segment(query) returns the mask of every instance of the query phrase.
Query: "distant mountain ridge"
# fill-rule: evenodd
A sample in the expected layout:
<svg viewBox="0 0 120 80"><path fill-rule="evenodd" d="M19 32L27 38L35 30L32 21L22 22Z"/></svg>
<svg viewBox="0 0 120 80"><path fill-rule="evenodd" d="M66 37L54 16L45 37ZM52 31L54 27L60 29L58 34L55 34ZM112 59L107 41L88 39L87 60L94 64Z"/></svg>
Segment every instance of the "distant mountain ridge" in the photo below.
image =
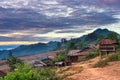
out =
<svg viewBox="0 0 120 80"><path fill-rule="evenodd" d="M19 46L20 45L0 45L0 50L8 50L13 49Z"/></svg>
<svg viewBox="0 0 120 80"><path fill-rule="evenodd" d="M107 36L108 34L115 33L119 36L117 37L120 37L120 34L117 33L113 31L107 30L109 29L103 29L99 28L97 29L91 33L87 34L88 35L83 35L82 37L74 39L76 43L77 42L80 40L90 43L95 42L97 42L100 36L102 35Z"/></svg>
<svg viewBox="0 0 120 80"><path fill-rule="evenodd" d="M55 41L51 41L48 43L40 43L28 45L21 45L16 48L11 50L14 56L22 56L35 54L48 52L51 51L56 50L60 48L60 42ZM0 53L0 59L6 58L10 57L8 56L9 54L9 50L1 50Z"/></svg>
<svg viewBox="0 0 120 80"><path fill-rule="evenodd" d="M14 49L12 49L13 55L16 56L22 56L36 54L43 53L55 50L59 50L61 47L62 43L61 42L53 41L49 41L51 42L44 44L46 43L40 43L28 45L22 45ZM73 41L77 43L81 40L87 42L88 42L88 45L90 43L97 42L100 35L105 35L105 36L112 33L116 33L120 38L120 35L118 33L111 31L110 31L107 29L98 29L93 32L89 34L85 35L81 36L83 37L73 39ZM0 51L0 59L7 58L8 58L9 50L4 50Z"/></svg>

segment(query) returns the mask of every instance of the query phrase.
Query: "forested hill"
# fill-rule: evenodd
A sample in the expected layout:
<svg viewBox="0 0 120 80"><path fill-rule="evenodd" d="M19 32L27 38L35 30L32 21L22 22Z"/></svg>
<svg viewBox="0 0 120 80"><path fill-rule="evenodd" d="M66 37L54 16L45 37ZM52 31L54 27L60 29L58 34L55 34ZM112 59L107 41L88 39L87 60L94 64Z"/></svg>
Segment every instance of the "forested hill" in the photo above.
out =
<svg viewBox="0 0 120 80"><path fill-rule="evenodd" d="M28 45L23 45L16 47L18 48L12 49L12 51L14 56L22 56L34 54L38 54L47 52L61 49L61 47L63 43L61 42L53 41L48 42L50 43L40 43ZM119 37L120 39L120 35L118 33L111 31L110 31L107 29L98 29L93 32L89 34L85 35L84 35L81 37L72 39L72 40L75 44L80 44L81 40L83 44L82 45L84 46L79 47L79 48L88 46L89 44L98 42L99 40L104 38L109 37L115 39L117 34L118 39ZM1 50L0 53L0 59L7 58L8 58L9 52L9 50ZM67 41L64 45L66 45L68 41L69 43L71 40Z"/></svg>

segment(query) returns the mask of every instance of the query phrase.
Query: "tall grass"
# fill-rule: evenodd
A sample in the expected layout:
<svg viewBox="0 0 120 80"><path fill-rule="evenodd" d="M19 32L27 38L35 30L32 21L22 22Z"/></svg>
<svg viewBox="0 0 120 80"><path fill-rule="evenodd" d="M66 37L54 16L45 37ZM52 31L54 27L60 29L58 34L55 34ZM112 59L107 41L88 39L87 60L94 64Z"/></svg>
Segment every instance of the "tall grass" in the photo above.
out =
<svg viewBox="0 0 120 80"><path fill-rule="evenodd" d="M107 59L106 60L110 62L111 61L119 61L120 59L120 53L115 53L110 55L109 55Z"/></svg>
<svg viewBox="0 0 120 80"><path fill-rule="evenodd" d="M85 55L87 56L85 56L87 60L90 59L94 58L98 56L98 54L94 52L89 52L89 53Z"/></svg>
<svg viewBox="0 0 120 80"><path fill-rule="evenodd" d="M109 63L107 62L116 61L120 61L120 53L112 53L114 54L110 54L107 58L103 60L99 60L94 66L95 67L104 67Z"/></svg>
<svg viewBox="0 0 120 80"><path fill-rule="evenodd" d="M108 65L107 60L100 60L93 66L94 68L99 67L106 67L104 66Z"/></svg>

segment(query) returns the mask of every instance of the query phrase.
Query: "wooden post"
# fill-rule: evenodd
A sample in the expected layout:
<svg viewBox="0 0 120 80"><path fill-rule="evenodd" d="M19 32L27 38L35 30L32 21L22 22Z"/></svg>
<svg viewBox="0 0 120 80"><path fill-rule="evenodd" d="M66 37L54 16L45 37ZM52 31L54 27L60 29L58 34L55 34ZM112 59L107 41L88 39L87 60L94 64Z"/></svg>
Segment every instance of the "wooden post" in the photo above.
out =
<svg viewBox="0 0 120 80"><path fill-rule="evenodd" d="M107 50L106 53L106 58L108 54L107 55Z"/></svg>
<svg viewBox="0 0 120 80"><path fill-rule="evenodd" d="M102 54L100 50L99 53L100 58L102 58L102 55L100 54Z"/></svg>

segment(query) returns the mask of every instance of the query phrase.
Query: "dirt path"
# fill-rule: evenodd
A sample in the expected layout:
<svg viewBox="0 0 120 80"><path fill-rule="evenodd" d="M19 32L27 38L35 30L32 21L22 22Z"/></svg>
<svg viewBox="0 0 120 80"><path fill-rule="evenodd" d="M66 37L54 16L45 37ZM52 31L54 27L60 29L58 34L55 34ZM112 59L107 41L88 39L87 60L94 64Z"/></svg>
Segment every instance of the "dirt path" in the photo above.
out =
<svg viewBox="0 0 120 80"><path fill-rule="evenodd" d="M86 62L82 64L81 63L77 63L72 66L72 68L77 67L83 66L81 67L83 67L83 71L77 74L72 75L67 77L67 78L64 79L67 80L120 80L120 61L114 62L109 63L109 65L103 68L92 68L92 65L98 61L100 59L97 58L90 61L91 62Z"/></svg>

